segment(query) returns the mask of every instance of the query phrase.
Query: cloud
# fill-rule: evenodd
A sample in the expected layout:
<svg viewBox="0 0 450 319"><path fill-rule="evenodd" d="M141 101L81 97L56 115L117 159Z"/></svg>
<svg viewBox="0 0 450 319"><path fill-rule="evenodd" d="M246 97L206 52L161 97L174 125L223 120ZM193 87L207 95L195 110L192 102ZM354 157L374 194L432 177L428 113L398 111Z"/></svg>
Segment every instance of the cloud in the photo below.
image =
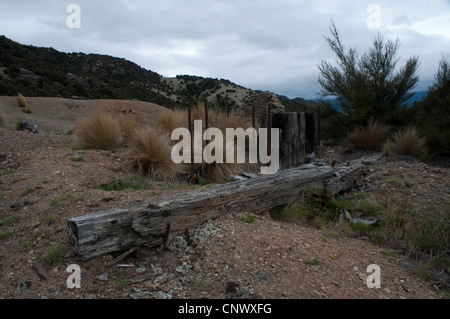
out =
<svg viewBox="0 0 450 319"><path fill-rule="evenodd" d="M0 5L0 30L8 37L21 43L52 47L63 52L81 52L106 54L125 58L165 76L188 74L229 79L236 83L253 89L268 90L293 97L298 96L314 97L319 90L317 65L322 59L335 60L323 37L331 35L328 29L332 18L338 28L343 42L347 48L354 47L360 52L366 51L379 31L389 39L399 38L401 42L400 55L402 59L419 54L422 63L420 76L427 82L435 72L442 52L450 47L449 20L449 1L433 0L433 7L420 0L412 0L407 3L384 0L371 1L299 0L190 0L133 0L98 1L76 0L68 2L54 0L22 1L3 1ZM67 14L66 9L70 3L77 3L81 9L81 29L68 29L66 25ZM379 29L370 29L367 23L368 16L367 7L373 3L379 5L381 23Z"/></svg>

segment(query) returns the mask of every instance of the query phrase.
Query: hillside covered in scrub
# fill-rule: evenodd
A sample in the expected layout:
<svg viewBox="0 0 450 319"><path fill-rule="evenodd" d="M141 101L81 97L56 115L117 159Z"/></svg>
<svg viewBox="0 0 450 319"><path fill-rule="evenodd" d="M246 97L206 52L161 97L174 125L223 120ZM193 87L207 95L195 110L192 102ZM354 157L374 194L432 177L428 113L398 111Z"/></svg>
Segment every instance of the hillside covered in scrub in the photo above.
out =
<svg viewBox="0 0 450 319"><path fill-rule="evenodd" d="M55 97L85 99L117 99L136 100L154 103L169 108L183 107L186 102L195 103L198 99L207 98L212 108L228 112L233 109L241 107L254 98L268 93L250 90L225 79L207 78L190 75L179 75L173 78L166 78L150 70L145 69L132 62L123 59L105 55L78 53L64 53L51 48L45 48L20 44L0 35L0 96L14 96L19 92L25 96L38 97ZM277 96L270 94L274 104L283 107Z"/></svg>

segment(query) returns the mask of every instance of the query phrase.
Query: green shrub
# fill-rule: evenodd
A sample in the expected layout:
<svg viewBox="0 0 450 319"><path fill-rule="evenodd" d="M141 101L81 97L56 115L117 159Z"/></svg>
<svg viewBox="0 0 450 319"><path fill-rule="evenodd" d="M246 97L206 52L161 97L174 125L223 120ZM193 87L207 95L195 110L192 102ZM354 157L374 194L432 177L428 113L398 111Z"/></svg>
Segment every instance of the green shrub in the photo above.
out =
<svg viewBox="0 0 450 319"><path fill-rule="evenodd" d="M22 194L22 196L25 196L30 194L34 192L35 190L32 186L31 188L27 188Z"/></svg>
<svg viewBox="0 0 450 319"><path fill-rule="evenodd" d="M12 236L13 234L13 232L11 231L7 230L5 231L1 231L0 234L0 239L6 238Z"/></svg>
<svg viewBox="0 0 450 319"><path fill-rule="evenodd" d="M45 264L49 267L54 267L58 266L59 263L63 257L65 253L64 247L59 244L52 247L48 250L47 254L44 258Z"/></svg>
<svg viewBox="0 0 450 319"><path fill-rule="evenodd" d="M21 218L21 216L19 215L12 215L2 220L2 222L1 226L7 226L11 224L17 223Z"/></svg>
<svg viewBox="0 0 450 319"><path fill-rule="evenodd" d="M245 216L241 218L241 221L245 223L253 223L255 222L255 218L252 214L246 213L245 212Z"/></svg>
<svg viewBox="0 0 450 319"><path fill-rule="evenodd" d="M130 189L135 191L142 190L150 190L154 188L153 184L148 181L144 178L140 176L135 175L130 177L118 180L115 180L109 183L100 185L100 189L107 191L124 191Z"/></svg>
<svg viewBox="0 0 450 319"><path fill-rule="evenodd" d="M76 157L70 158L71 161L76 162L85 162L85 161L84 157L80 156L78 157Z"/></svg>

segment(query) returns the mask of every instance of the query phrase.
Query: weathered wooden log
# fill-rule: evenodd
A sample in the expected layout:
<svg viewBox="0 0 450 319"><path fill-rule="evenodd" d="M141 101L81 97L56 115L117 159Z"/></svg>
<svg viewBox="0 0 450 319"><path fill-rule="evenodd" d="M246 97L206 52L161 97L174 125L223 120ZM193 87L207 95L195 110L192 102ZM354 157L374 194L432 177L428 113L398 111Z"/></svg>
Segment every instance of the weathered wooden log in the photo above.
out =
<svg viewBox="0 0 450 319"><path fill-rule="evenodd" d="M342 167L318 166L307 164L299 167L281 171L273 175L263 175L252 179L208 187L184 193L168 196L143 206L111 209L79 217L68 219L69 237L75 251L83 260L104 255L113 252L122 251L139 246L157 246L162 244L167 225L170 221L171 229L171 234L180 234L209 220L230 212L240 212L259 213L296 200L303 190L312 187L319 187L326 186L335 194L349 189L357 185L365 165L360 161L354 161L351 165Z"/></svg>

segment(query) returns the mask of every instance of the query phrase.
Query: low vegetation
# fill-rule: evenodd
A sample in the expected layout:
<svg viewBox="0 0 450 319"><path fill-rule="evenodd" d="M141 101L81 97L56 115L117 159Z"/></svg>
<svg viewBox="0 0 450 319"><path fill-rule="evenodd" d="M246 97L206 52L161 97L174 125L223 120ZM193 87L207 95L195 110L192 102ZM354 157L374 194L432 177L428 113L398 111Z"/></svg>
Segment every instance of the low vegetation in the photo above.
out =
<svg viewBox="0 0 450 319"><path fill-rule="evenodd" d="M85 161L84 157L80 156L78 157L76 157L70 158L71 161L76 162L85 162Z"/></svg>
<svg viewBox="0 0 450 319"><path fill-rule="evenodd" d="M27 102L24 96L20 93L18 93L17 96L18 105L23 108L26 108L27 106Z"/></svg>
<svg viewBox="0 0 450 319"><path fill-rule="evenodd" d="M426 148L426 141L424 137L419 136L418 132L415 127L409 127L398 131L394 133L393 138L393 142L392 146L394 151L399 154L403 155L414 156L418 156L424 152Z"/></svg>
<svg viewBox="0 0 450 319"><path fill-rule="evenodd" d="M143 177L136 175L126 178L113 181L109 183L100 185L99 188L105 191L120 191L131 190L135 191L142 190L150 190L154 189L154 185Z"/></svg>
<svg viewBox="0 0 450 319"><path fill-rule="evenodd" d="M178 175L185 171L185 166L174 163L171 158L171 153L172 149L169 143L170 139L169 135L158 129L150 127L145 127L135 131L131 138L127 158L128 165L133 169L145 175L157 180L172 181L176 179Z"/></svg>
<svg viewBox="0 0 450 319"><path fill-rule="evenodd" d="M62 245L58 244L54 246L53 246L49 249L47 253L44 257L44 260L47 267L54 267L58 266L63 257L65 253L64 247Z"/></svg>
<svg viewBox="0 0 450 319"><path fill-rule="evenodd" d="M53 206L59 204L59 203L69 199L73 202L78 202L83 200L85 199L81 196L75 196L72 194L65 194L57 198L52 200L51 202L51 206Z"/></svg>
<svg viewBox="0 0 450 319"><path fill-rule="evenodd" d="M93 114L88 118L80 122L76 130L76 134L81 140L82 144L91 149L106 150L112 150L119 144L120 132L121 134L119 122L114 118L111 115L98 112Z"/></svg>
<svg viewBox="0 0 450 319"><path fill-rule="evenodd" d="M405 198L395 201L389 197L377 198L371 195L365 196L356 196L352 199L347 199L339 196L335 197L329 195L327 189L322 189L311 189L305 192L301 198L294 202L274 209L272 213L275 217L288 222L302 222L317 227L337 230L340 234L350 236L365 236L375 243L384 244L395 247L401 250L407 255L418 258L429 265L433 265L435 269L448 269L450 262L448 254L448 240L450 236L448 226L450 222L448 215L442 212L448 211L448 205L428 210L426 214L412 208L411 202ZM354 220L350 222L340 221L340 216L344 208L348 211ZM363 221L371 221L375 223L368 223Z"/></svg>
<svg viewBox="0 0 450 319"><path fill-rule="evenodd" d="M356 128L348 135L347 142L353 149L361 150L378 151L387 139L387 135L389 131L388 127L375 121L371 118L366 126Z"/></svg>
<svg viewBox="0 0 450 319"><path fill-rule="evenodd" d="M17 223L21 218L21 216L15 214L8 217L7 217L1 221L1 225L2 227Z"/></svg>

